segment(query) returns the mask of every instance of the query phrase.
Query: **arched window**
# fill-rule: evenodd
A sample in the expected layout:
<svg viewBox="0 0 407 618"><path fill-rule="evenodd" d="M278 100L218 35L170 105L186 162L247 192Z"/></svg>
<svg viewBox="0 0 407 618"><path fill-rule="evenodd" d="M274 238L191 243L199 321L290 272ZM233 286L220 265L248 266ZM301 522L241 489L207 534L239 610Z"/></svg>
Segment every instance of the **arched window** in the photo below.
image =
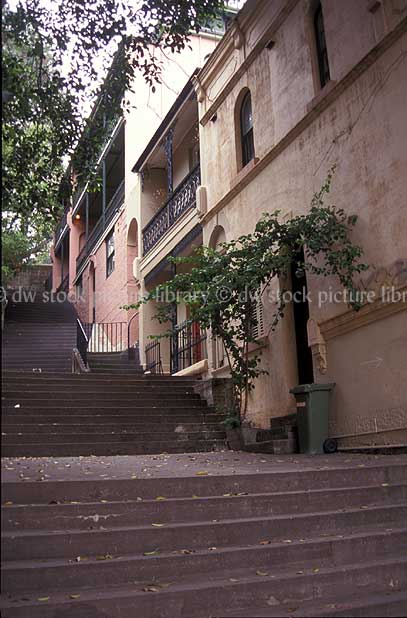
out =
<svg viewBox="0 0 407 618"><path fill-rule="evenodd" d="M321 3L319 2L314 15L314 26L316 43L316 47L320 80L321 88L330 80L330 74L327 49L323 16Z"/></svg>
<svg viewBox="0 0 407 618"><path fill-rule="evenodd" d="M242 156L242 165L243 167L249 163L254 157L253 121L251 100L251 96L250 92L247 92L242 102L240 112L240 113Z"/></svg>

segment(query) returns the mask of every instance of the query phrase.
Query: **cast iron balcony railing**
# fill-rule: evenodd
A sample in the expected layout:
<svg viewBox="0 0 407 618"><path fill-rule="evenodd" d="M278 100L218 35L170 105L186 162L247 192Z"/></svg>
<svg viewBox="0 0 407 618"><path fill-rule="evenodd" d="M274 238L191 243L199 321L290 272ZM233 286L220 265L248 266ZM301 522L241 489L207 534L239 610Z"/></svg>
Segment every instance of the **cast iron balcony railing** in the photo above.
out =
<svg viewBox="0 0 407 618"><path fill-rule="evenodd" d="M144 228L142 233L143 237L143 254L148 253L159 241L182 215L196 205L196 192L200 182L200 167L198 163L197 165L182 182L167 201Z"/></svg>
<svg viewBox="0 0 407 618"><path fill-rule="evenodd" d="M62 237L65 228L67 224L67 211L65 211L62 216L60 221L55 231L55 247L56 249Z"/></svg>
<svg viewBox="0 0 407 618"><path fill-rule="evenodd" d="M76 272L78 273L79 270L85 262L88 257L103 233L105 231L115 215L119 210L123 203L124 197L124 179L123 179L108 205L105 212L105 217L101 216L90 233L83 247L76 258Z"/></svg>

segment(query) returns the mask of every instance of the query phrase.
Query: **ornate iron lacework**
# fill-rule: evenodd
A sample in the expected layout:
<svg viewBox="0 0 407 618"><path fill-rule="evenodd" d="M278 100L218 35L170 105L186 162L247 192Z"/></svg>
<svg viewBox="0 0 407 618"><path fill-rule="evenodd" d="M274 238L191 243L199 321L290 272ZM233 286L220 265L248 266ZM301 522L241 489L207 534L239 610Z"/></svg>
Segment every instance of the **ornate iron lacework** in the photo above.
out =
<svg viewBox="0 0 407 618"><path fill-rule="evenodd" d="M87 240L84 246L81 250L76 259L76 271L78 272L81 267L84 263L99 239L123 204L124 198L124 179L123 179L109 203L106 209L105 217L100 217L94 227L90 232Z"/></svg>
<svg viewBox="0 0 407 618"><path fill-rule="evenodd" d="M159 211L154 216L143 230L143 254L148 253L166 233L171 226L188 210L196 206L196 192L200 182L200 168L198 164L177 188L173 194Z"/></svg>

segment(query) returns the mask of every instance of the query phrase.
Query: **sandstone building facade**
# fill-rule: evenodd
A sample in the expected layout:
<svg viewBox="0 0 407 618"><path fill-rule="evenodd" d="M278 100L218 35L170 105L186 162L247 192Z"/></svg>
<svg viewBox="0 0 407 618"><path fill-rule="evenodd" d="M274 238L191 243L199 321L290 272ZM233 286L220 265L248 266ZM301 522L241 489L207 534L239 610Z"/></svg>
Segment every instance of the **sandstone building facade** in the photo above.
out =
<svg viewBox="0 0 407 618"><path fill-rule="evenodd" d="M299 317L291 307L275 332L268 331L273 304L262 301L259 345L267 375L259 378L249 404L249 419L255 427L268 428L270 419L295 412L295 402L289 390L303 381L335 382L330 415L330 435L340 438L342 445L407 444L407 211L406 207L407 131L405 104L407 94L407 2L403 0L271 0L248 0L219 42L211 35L199 37L193 52L176 62L182 69L171 74L171 85L178 95L166 96L159 114L151 110L152 95L140 84L145 100L113 133L114 152L125 153L107 163L111 176L110 202L121 204L93 248L83 251L83 229L75 218L81 208L86 212L86 196L79 199L68 214L66 235L55 239L54 286L62 284L69 269L69 289L81 286L85 300L78 313L88 322L127 322L132 317L118 308L174 274L166 259L168 255L187 255L199 244L217 245L251 231L263 212L281 211L282 219L306 213L332 165L336 165L331 201L359 218L352 239L364 248L364 260L371 266L358 281L359 288L375 294L357 314L341 299L336 281L307 276L306 283L310 298ZM204 333L185 326L186 310L179 306L173 322L174 338L152 346L149 336L159 333L161 327L153 318L155 306L145 305L134 320L132 342L139 341L141 361L149 370L200 375L203 380L228 376L221 348ZM109 290L109 300L94 304L94 290ZM196 343L187 358L179 352L185 339ZM109 257L115 268L109 276L97 275L109 267ZM114 244L108 239L114 225Z"/></svg>

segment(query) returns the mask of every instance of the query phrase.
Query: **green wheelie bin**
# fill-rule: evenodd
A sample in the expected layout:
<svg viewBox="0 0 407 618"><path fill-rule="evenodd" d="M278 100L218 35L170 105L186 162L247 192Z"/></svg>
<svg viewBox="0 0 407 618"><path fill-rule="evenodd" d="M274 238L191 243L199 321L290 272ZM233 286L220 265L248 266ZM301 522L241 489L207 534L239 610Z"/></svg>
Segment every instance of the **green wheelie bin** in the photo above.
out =
<svg viewBox="0 0 407 618"><path fill-rule="evenodd" d="M328 430L329 398L336 383L320 384L312 383L314 384L304 384L295 387L289 391L295 396L297 404L297 422L300 453L309 454L318 454L326 452L335 452L330 443L335 441L328 440Z"/></svg>

